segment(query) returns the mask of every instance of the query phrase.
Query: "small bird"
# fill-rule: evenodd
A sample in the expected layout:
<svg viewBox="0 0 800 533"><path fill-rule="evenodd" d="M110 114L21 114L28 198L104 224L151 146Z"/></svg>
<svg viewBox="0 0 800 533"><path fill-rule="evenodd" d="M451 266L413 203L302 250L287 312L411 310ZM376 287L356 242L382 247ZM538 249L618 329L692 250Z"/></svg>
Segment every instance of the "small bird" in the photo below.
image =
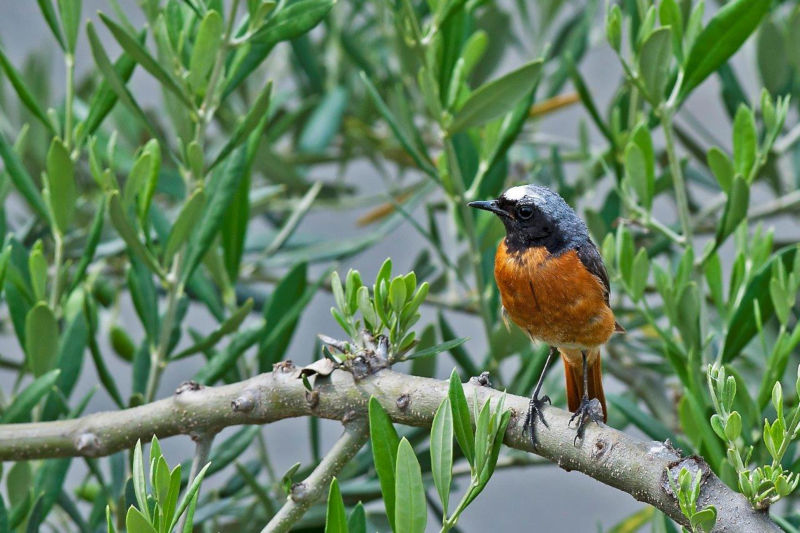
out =
<svg viewBox="0 0 800 533"><path fill-rule="evenodd" d="M548 426L542 414L543 402L551 402L547 396L539 397L545 372L555 352L559 352L565 365L567 403L573 414L570 423L577 418L575 442L583 437L588 421L606 421L606 404L602 385L600 347L607 342L613 333L625 331L616 321L609 304L609 278L601 257L590 237L586 225L560 195L545 187L533 185L511 187L495 200L470 202L468 206L489 211L497 215L505 226L506 236L499 244L495 257L494 272L503 307L503 313L535 340L543 341L550 346L549 354L530 401L524 425L526 431L529 427L532 444L536 445L535 428L536 418Z"/></svg>

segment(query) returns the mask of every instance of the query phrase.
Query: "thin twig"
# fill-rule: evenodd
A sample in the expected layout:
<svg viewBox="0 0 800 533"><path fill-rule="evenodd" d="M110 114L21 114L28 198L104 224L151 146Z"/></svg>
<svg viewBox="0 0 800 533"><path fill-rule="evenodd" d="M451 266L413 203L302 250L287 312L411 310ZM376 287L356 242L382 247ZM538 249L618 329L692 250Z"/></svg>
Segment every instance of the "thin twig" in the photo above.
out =
<svg viewBox="0 0 800 533"><path fill-rule="evenodd" d="M289 531L294 524L299 521L308 509L317 501L325 495L331 481L356 454L366 442L368 437L368 423L362 418L346 424L344 433L318 465L305 480L292 486L290 494L285 503L278 512L263 529L261 533L281 533Z"/></svg>
<svg viewBox="0 0 800 533"><path fill-rule="evenodd" d="M196 437L195 453L192 461L189 479L188 483L191 485L192 482L200 471L206 464L208 460L211 447L213 441L216 433L202 433ZM184 531L185 524L189 513L185 513L181 518L177 530Z"/></svg>

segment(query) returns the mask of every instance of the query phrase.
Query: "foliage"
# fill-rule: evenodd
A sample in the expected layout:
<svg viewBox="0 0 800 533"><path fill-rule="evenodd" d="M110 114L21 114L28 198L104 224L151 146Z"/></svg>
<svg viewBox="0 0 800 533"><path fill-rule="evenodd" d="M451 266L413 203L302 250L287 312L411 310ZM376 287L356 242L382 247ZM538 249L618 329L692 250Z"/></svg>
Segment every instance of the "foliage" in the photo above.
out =
<svg viewBox="0 0 800 533"><path fill-rule="evenodd" d="M491 267L502 228L492 216L467 209L467 201L496 197L507 186L530 181L556 189L582 216L600 247L612 281L611 305L628 334L614 337L604 352L604 369L625 387L610 398L610 426L631 427L703 457L712 470L760 509L784 498L772 516L791 532L797 529L798 403L794 370L800 362L796 295L800 281L797 237L787 228L798 221L800 149L796 102L800 101L800 8L790 1L732 0L720 5L690 0L627 0L602 2L441 0L140 0L140 18L115 1L87 23L81 0L38 0L49 55L14 62L7 42L0 46L0 222L4 235L0 256L3 325L19 348L0 357L7 387L0 398L2 424L78 418L93 396L122 410L167 395L160 383L167 368L204 385L231 383L268 371L281 360L309 358L292 344L304 312L317 295L331 290L349 353L385 336L388 358L419 376L476 375L487 369L498 388L529 395L543 366L545 347L532 346L524 334L503 324ZM329 487L326 528L334 532L423 528L428 506L451 529L497 468L526 463L498 445L509 417L500 406L469 402L454 376L449 397L438 409L432 430L395 429L371 402L372 447L360 451ZM44 523L85 531L125 526L127 516L142 516L157 530L173 522L155 481L146 495L135 450L86 461L87 476L77 488L64 481L74 460L18 461L4 470L8 497L0 506L0 529L35 530ZM193 524L200 530L260 528L276 514L293 482L306 478L323 456L318 421L312 420L308 434L311 462L276 473L261 428L243 427L209 452L214 488L197 491ZM696 508L698 479L681 472L673 489L693 528L706 527L711 510ZM382 267L367 264L366 252L402 232L414 234L417 244L396 249ZM675 527L660 513L642 511L620 522L670 531ZM563 405L563 377L552 371L543 386L555 405ZM603 64L603 78L584 77L601 51L612 52L613 64ZM739 81L752 57L756 62L758 93ZM327 514L320 504L297 525L320 527ZM559 125L567 134L551 135L552 113L576 105ZM365 285L358 271L331 273L350 263L376 275L375 284ZM54 80L47 65L54 56L64 61L64 78ZM722 124L708 124L707 101L723 114ZM98 388L82 390L78 379L95 376ZM467 490L459 504L449 500L457 486ZM82 77L74 65L89 62L95 67ZM188 456L180 483L188 483ZM424 499L423 486L439 495Z"/></svg>

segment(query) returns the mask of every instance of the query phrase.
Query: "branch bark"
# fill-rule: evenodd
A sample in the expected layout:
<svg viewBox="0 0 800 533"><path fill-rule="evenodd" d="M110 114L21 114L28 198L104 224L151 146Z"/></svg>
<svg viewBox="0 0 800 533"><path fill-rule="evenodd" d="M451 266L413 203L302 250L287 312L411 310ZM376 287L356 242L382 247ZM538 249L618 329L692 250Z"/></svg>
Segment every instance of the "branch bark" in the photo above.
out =
<svg viewBox="0 0 800 533"><path fill-rule="evenodd" d="M366 416L367 402L374 395L396 423L429 428L438 405L447 396L448 382L403 374L385 369L357 381L349 372L338 370L326 378L317 377L313 392L307 391L297 377L297 368L290 364L280 364L275 370L238 383L217 387L181 386L172 397L134 408L88 415L78 419L0 426L0 461L73 456L104 456L133 446L137 439L150 439L153 434L161 438L179 434L193 435L218 431L227 426L246 424L264 424L291 417L313 416L344 421ZM583 441L573 446L574 429L568 427L570 412L549 406L543 411L549 427L538 426L539 446L534 450L522 427L529 399L508 395L505 403L514 412L503 442L510 447L538 454L567 470L578 470L605 484L627 492L638 500L651 504L678 522L687 525L667 481L667 470L676 478L682 467L704 473L698 508L714 504L718 513L715 531L779 531L766 512L754 511L745 497L727 487L699 457L682 458L674 449L663 443L636 439L612 428L593 424L588 427ZM501 396L501 391L468 383L464 387L468 398L476 394L480 402Z"/></svg>

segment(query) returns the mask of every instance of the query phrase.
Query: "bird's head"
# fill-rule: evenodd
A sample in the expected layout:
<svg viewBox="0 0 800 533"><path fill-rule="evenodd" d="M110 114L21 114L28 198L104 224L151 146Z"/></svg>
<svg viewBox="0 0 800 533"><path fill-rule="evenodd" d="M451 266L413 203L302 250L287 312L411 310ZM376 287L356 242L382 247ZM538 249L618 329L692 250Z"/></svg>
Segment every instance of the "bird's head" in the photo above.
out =
<svg viewBox="0 0 800 533"><path fill-rule="evenodd" d="M505 225L507 236L506 241L510 250L523 250L532 246L545 246L550 253L557 253L579 246L589 239L587 227L560 195L545 187L534 185L524 185L510 188L494 200L470 202L468 206L489 211L497 215Z"/></svg>

